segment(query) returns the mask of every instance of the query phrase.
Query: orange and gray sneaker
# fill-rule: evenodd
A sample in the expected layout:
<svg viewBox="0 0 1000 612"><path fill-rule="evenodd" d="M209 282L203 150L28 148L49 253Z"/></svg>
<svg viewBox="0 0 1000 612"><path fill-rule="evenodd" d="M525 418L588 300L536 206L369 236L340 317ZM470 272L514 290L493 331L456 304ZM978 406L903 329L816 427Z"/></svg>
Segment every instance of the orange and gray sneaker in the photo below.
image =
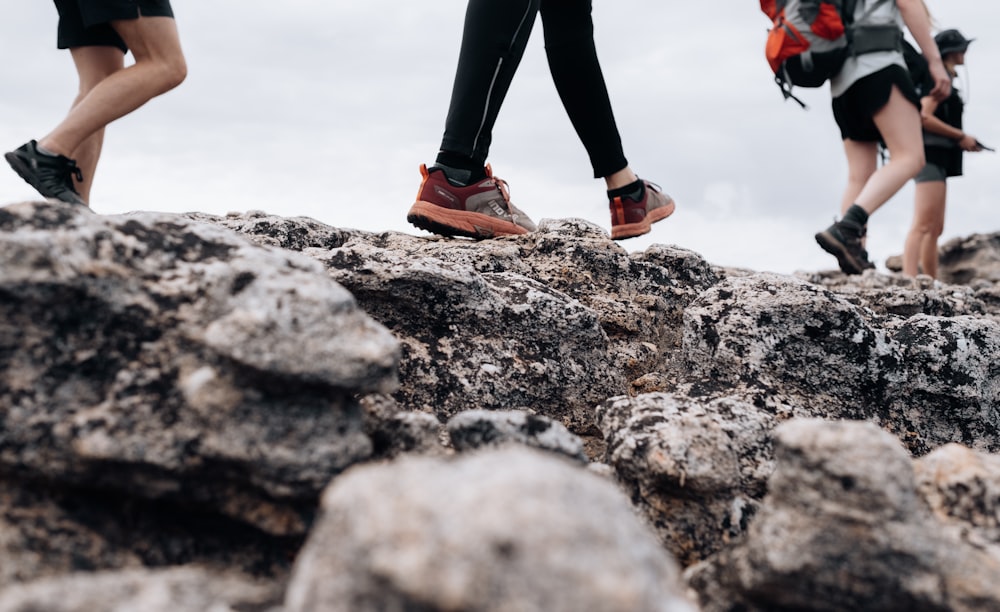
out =
<svg viewBox="0 0 1000 612"><path fill-rule="evenodd" d="M506 235L518 235L537 230L536 226L528 216L511 203L507 183L501 179L494 177L490 165L485 166L486 178L466 187L450 183L443 169L421 165L420 170L423 177L415 202L407 214L407 220L418 228L446 236L463 236L480 239Z"/></svg>
<svg viewBox="0 0 1000 612"><path fill-rule="evenodd" d="M615 240L620 240L639 236L650 232L652 224L670 216L675 211L675 203L671 197L663 193L659 186L648 181L643 181L644 186L642 200L637 201L628 196L618 196L610 200L610 208L612 223L611 237Z"/></svg>

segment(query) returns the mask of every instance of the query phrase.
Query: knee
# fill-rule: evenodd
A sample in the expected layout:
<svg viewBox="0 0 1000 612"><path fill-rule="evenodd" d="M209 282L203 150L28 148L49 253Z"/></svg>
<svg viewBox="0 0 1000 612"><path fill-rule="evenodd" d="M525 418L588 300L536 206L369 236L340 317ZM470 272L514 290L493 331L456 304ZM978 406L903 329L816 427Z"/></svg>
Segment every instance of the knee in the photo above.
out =
<svg viewBox="0 0 1000 612"><path fill-rule="evenodd" d="M187 78L187 67L186 62L183 56L179 56L154 60L153 64L155 72L157 95L168 92L181 84Z"/></svg>
<svg viewBox="0 0 1000 612"><path fill-rule="evenodd" d="M901 161L906 169L909 177L912 178L916 176L926 166L926 160L923 148L921 148L907 155L904 155Z"/></svg>
<svg viewBox="0 0 1000 612"><path fill-rule="evenodd" d="M932 238L936 240L943 232L943 221L935 219L918 218L914 222L911 231L913 234Z"/></svg>
<svg viewBox="0 0 1000 612"><path fill-rule="evenodd" d="M162 80L165 90L163 91L168 91L180 85L187 78L187 65L184 57L181 55L175 58L172 58L164 63L161 70Z"/></svg>

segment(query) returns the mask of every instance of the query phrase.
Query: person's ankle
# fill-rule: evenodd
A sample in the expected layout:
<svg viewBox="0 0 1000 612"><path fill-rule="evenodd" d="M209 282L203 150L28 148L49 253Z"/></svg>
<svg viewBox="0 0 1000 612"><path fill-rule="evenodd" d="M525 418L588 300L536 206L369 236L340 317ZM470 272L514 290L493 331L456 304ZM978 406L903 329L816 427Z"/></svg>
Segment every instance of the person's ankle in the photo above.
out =
<svg viewBox="0 0 1000 612"><path fill-rule="evenodd" d="M44 155L55 157L63 156L68 157L70 156L62 152L58 146L58 145L47 139L43 139L36 142L35 149Z"/></svg>
<svg viewBox="0 0 1000 612"><path fill-rule="evenodd" d="M632 168L626 166L625 168L619 171L605 177L606 187L608 191L619 189L629 185L639 180L636 174L630 169Z"/></svg>
<svg viewBox="0 0 1000 612"><path fill-rule="evenodd" d="M443 150L438 153L433 167L440 168L451 182L457 183L466 186L484 179L487 177L484 164L468 156Z"/></svg>

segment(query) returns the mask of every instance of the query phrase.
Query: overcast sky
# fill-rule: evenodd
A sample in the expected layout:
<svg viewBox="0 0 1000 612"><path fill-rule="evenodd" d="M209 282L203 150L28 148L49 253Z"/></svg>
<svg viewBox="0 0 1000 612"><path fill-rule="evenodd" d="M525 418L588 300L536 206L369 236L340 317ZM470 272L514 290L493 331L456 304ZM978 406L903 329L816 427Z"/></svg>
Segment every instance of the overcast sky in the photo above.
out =
<svg viewBox="0 0 1000 612"><path fill-rule="evenodd" d="M286 0L266 3L231 0L172 0L190 70L185 84L110 126L92 197L92 208L106 214L143 210L215 213L257 210L284 216L307 216L337 227L424 234L404 220L419 185L418 164L432 162L439 145L457 59L466 0ZM659 242L696 250L712 263L779 272L836 268L835 259L820 250L812 236L837 216L846 168L826 89L797 91L810 108L783 101L762 54L768 22L756 3L730 0L723 6L655 0L594 0L598 49L630 164L641 176L659 184L678 201L677 212L646 236L620 243L631 252ZM497 175L510 182L514 202L535 219L581 217L610 228L603 182L592 179L588 159L561 106L547 70L539 21L496 127L490 160ZM56 8L46 0L0 0L6 10L0 24L0 46L6 60L0 63L0 148L6 151L46 134L64 116L77 85L69 53L55 49ZM1000 6L981 0L928 0L938 24L976 38L967 56L967 76L956 83L967 97L966 129L987 144L1000 145L1000 35ZM1000 154L966 155L966 176L951 181L944 239L1000 230ZM900 253L912 215L912 182L872 218L869 249L882 270L885 257ZM33 190L4 165L0 170L0 205L35 198Z"/></svg>

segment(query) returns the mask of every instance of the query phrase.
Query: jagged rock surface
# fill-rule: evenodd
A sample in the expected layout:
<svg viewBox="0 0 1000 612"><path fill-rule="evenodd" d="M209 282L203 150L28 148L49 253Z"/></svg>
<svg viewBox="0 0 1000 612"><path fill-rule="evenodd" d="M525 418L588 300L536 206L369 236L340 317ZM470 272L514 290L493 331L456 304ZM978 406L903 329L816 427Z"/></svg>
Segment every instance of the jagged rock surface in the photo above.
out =
<svg viewBox="0 0 1000 612"><path fill-rule="evenodd" d="M873 273L854 278L824 271L787 276L717 268L685 249L659 245L631 255L598 227L581 220L543 221L537 234L478 242L336 229L309 219L250 214L101 216L41 202L0 209L0 588L78 571L133 570L195 563L214 575L233 570L283 592L288 570L305 537L320 539L312 525L319 492L360 474L350 487L377 489L364 462L395 475L415 454L443 478L471 456L464 448L503 438L506 452L531 454L531 473L555 460L574 480L595 471L650 527L639 547L662 546L682 563L707 609L826 609L824 600L887 610L862 584L828 577L839 568L835 548L807 559L817 577L799 582L796 568L762 566L761 573L726 577L742 560L771 551L792 559L774 517L795 514L800 535L822 523L833 533L850 533L854 515L803 507L788 491L815 491L818 498L837 490L799 467L775 473L785 455L826 457L839 433L820 432L779 447L774 431L796 417L866 421L884 437L861 435L857 456L838 455L836 474L861 472L883 458L885 475L910 462L918 471L904 528L941 531L912 551L875 536L850 552L848 574L874 568L873 581L899 566L920 579L885 586L910 606L962 606L977 597L990 605L999 598L983 586L991 561L982 561L968 584L949 584L947 547L989 555L996 542L999 363L1000 285L985 272L961 286ZM475 577L444 593L491 609L481 591L510 560L483 554L470 538L452 544L440 558L462 577L461 559L475 559ZM514 488L471 513L545 514L570 523L587 518L583 507ZM423 502L432 518L462 496L491 500L485 475ZM906 514L875 478L871 516ZM344 520L375 530L367 535L394 547L392 531L361 510ZM966 261L987 261L990 242L970 239ZM595 561L574 586L584 592L602 571ZM550 441L516 415L561 434ZM491 466L490 475L502 479L519 464ZM546 447L558 454L519 451L509 445ZM554 543L547 554L558 556L570 549ZM522 596L544 598L546 584ZM916 460L886 440L891 433ZM782 598L771 597L769 584L781 584Z"/></svg>
<svg viewBox="0 0 1000 612"><path fill-rule="evenodd" d="M0 209L0 257L0 378L6 408L0 438L0 466L21 476L87 487L112 488L150 499L169 497L205 503L275 533L302 533L305 525L294 510L294 500L314 499L333 475L372 453L370 442L363 434L352 393L393 389L399 348L391 335L361 312L347 290L322 278L314 261L285 251L257 247L231 233L171 216L143 215L101 217L56 206L27 204Z"/></svg>
<svg viewBox="0 0 1000 612"><path fill-rule="evenodd" d="M995 582L1000 574L1000 549L994 545L972 545L935 519L919 496L912 462L899 440L872 424L807 419L791 421L778 428L775 441L777 466L769 481L769 491L745 539L702 566L689 570L695 585L703 595L704 612L747 610L855 610L972 611L1000 609L1000 590Z"/></svg>

